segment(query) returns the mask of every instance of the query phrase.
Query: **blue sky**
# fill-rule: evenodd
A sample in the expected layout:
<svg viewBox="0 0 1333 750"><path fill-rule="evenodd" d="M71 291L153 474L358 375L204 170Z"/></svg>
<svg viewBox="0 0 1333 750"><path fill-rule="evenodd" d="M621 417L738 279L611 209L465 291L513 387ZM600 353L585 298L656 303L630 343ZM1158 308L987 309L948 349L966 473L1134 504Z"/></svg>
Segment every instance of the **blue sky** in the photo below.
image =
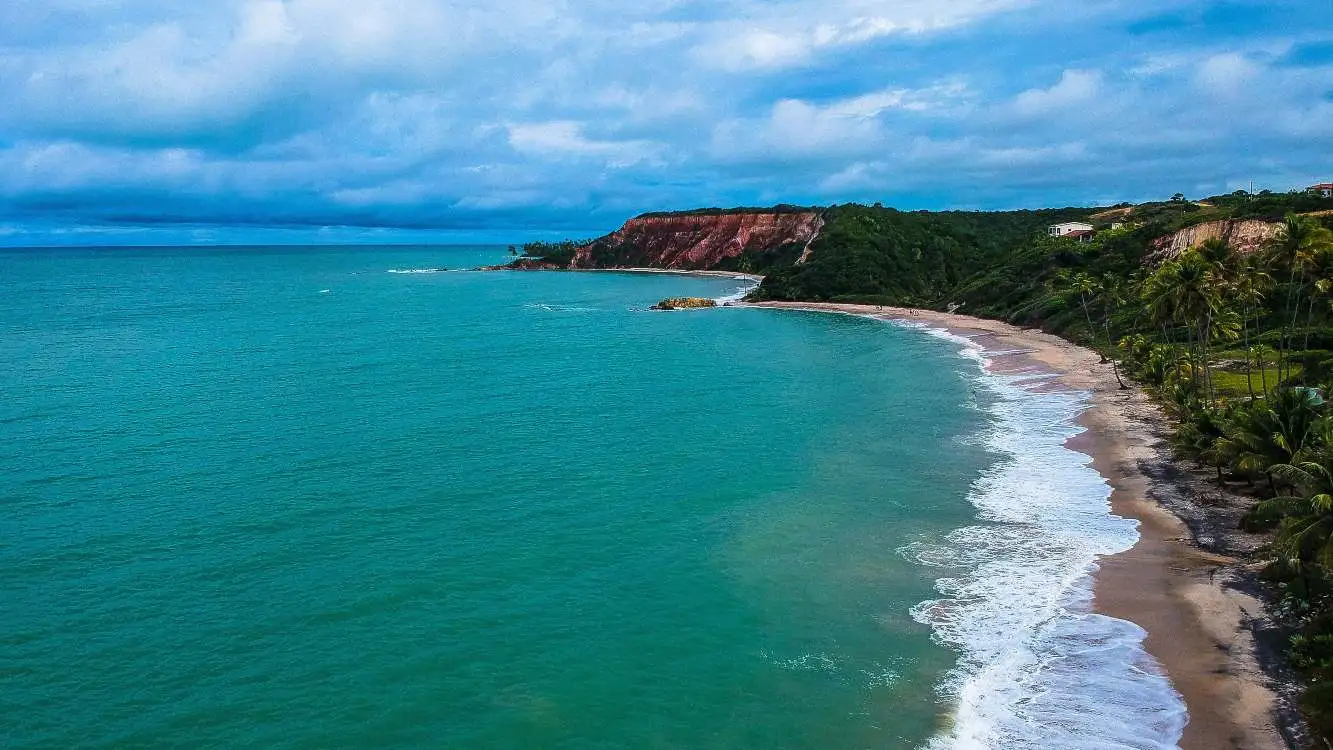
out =
<svg viewBox="0 0 1333 750"><path fill-rule="evenodd" d="M1333 6L1330 1L1196 2L1185 0L664 0L649 5L608 0L209 0L5 0L0 12L0 245L321 242L504 242L602 233L641 211L709 206L878 202L903 208L1003 208L1095 204L1222 192L1249 186L1280 190L1333 179Z"/></svg>

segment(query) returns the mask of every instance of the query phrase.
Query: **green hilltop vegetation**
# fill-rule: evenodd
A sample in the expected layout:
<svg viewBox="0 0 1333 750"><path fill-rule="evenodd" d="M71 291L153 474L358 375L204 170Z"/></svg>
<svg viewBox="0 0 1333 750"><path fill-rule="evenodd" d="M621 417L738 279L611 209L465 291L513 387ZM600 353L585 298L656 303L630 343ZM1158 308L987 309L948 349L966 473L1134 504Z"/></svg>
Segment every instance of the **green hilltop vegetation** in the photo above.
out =
<svg viewBox="0 0 1333 750"><path fill-rule="evenodd" d="M1168 201L1132 206L997 212L904 212L878 206L840 205L823 210L825 225L804 265L786 250L760 264L767 275L753 296L761 300L854 302L945 309L1042 328L1099 351L1113 362L1118 376L1137 380L1160 400L1177 425L1172 445L1181 457L1208 467L1220 484L1253 496L1254 504L1242 523L1246 531L1270 535L1265 575L1280 593L1280 607L1293 629L1289 661L1310 680L1303 704L1310 725L1325 738L1333 738L1333 409L1325 401L1333 379L1333 200L1300 193L1240 193L1191 202L1178 195ZM1156 241L1182 228L1223 219L1257 219L1282 223L1271 238L1245 252L1214 238L1171 258L1160 259ZM1098 229L1088 242L1046 236L1048 224L1085 221ZM528 249L528 255L572 258L573 244Z"/></svg>
<svg viewBox="0 0 1333 750"><path fill-rule="evenodd" d="M545 262L562 266L568 266L573 259L578 248L591 241L566 241L553 242L537 241L524 244L522 257L532 259L539 259Z"/></svg>
<svg viewBox="0 0 1333 750"><path fill-rule="evenodd" d="M714 216L759 213L784 214L819 212L823 208L802 206L787 204L780 204L769 207L742 207L722 208L716 207L695 209L679 211L661 211L644 213L638 218L656 218L690 216Z"/></svg>

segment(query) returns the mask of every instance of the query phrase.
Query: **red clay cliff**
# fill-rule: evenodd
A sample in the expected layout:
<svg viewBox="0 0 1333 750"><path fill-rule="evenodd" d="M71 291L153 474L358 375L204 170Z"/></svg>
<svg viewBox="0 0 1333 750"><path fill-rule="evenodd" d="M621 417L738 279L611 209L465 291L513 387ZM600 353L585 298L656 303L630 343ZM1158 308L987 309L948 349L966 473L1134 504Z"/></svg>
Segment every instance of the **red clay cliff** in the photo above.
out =
<svg viewBox="0 0 1333 750"><path fill-rule="evenodd" d="M790 262L795 261L818 235L823 223L820 213L813 211L743 211L711 214L646 215L629 220L620 230L577 248L569 268L647 267L694 270L707 270L723 265L729 270L744 270L741 255L752 257L779 252L792 255Z"/></svg>

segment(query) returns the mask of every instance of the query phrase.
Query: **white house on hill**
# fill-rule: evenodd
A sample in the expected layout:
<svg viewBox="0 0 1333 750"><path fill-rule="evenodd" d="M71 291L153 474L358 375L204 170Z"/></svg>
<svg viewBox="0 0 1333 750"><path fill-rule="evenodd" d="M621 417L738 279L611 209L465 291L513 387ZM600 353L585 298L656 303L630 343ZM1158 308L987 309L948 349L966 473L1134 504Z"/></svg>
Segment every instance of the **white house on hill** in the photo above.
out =
<svg viewBox="0 0 1333 750"><path fill-rule="evenodd" d="M1090 224L1078 222L1068 222L1049 226L1048 229L1048 235L1054 237L1062 237L1074 234L1092 233L1094 227Z"/></svg>
<svg viewBox="0 0 1333 750"><path fill-rule="evenodd" d="M1326 198L1333 197L1333 183L1323 183L1309 186L1306 191Z"/></svg>

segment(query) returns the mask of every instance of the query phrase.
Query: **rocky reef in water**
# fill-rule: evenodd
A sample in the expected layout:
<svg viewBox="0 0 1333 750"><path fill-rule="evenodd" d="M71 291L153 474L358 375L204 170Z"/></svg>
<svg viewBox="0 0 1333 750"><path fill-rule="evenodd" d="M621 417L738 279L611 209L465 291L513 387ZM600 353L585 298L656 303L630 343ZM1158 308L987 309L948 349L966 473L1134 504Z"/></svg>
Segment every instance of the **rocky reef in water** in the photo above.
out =
<svg viewBox="0 0 1333 750"><path fill-rule="evenodd" d="M652 309L659 310L674 310L708 308L717 307L716 301L708 298L683 297L681 298L671 298L665 299L652 307Z"/></svg>

